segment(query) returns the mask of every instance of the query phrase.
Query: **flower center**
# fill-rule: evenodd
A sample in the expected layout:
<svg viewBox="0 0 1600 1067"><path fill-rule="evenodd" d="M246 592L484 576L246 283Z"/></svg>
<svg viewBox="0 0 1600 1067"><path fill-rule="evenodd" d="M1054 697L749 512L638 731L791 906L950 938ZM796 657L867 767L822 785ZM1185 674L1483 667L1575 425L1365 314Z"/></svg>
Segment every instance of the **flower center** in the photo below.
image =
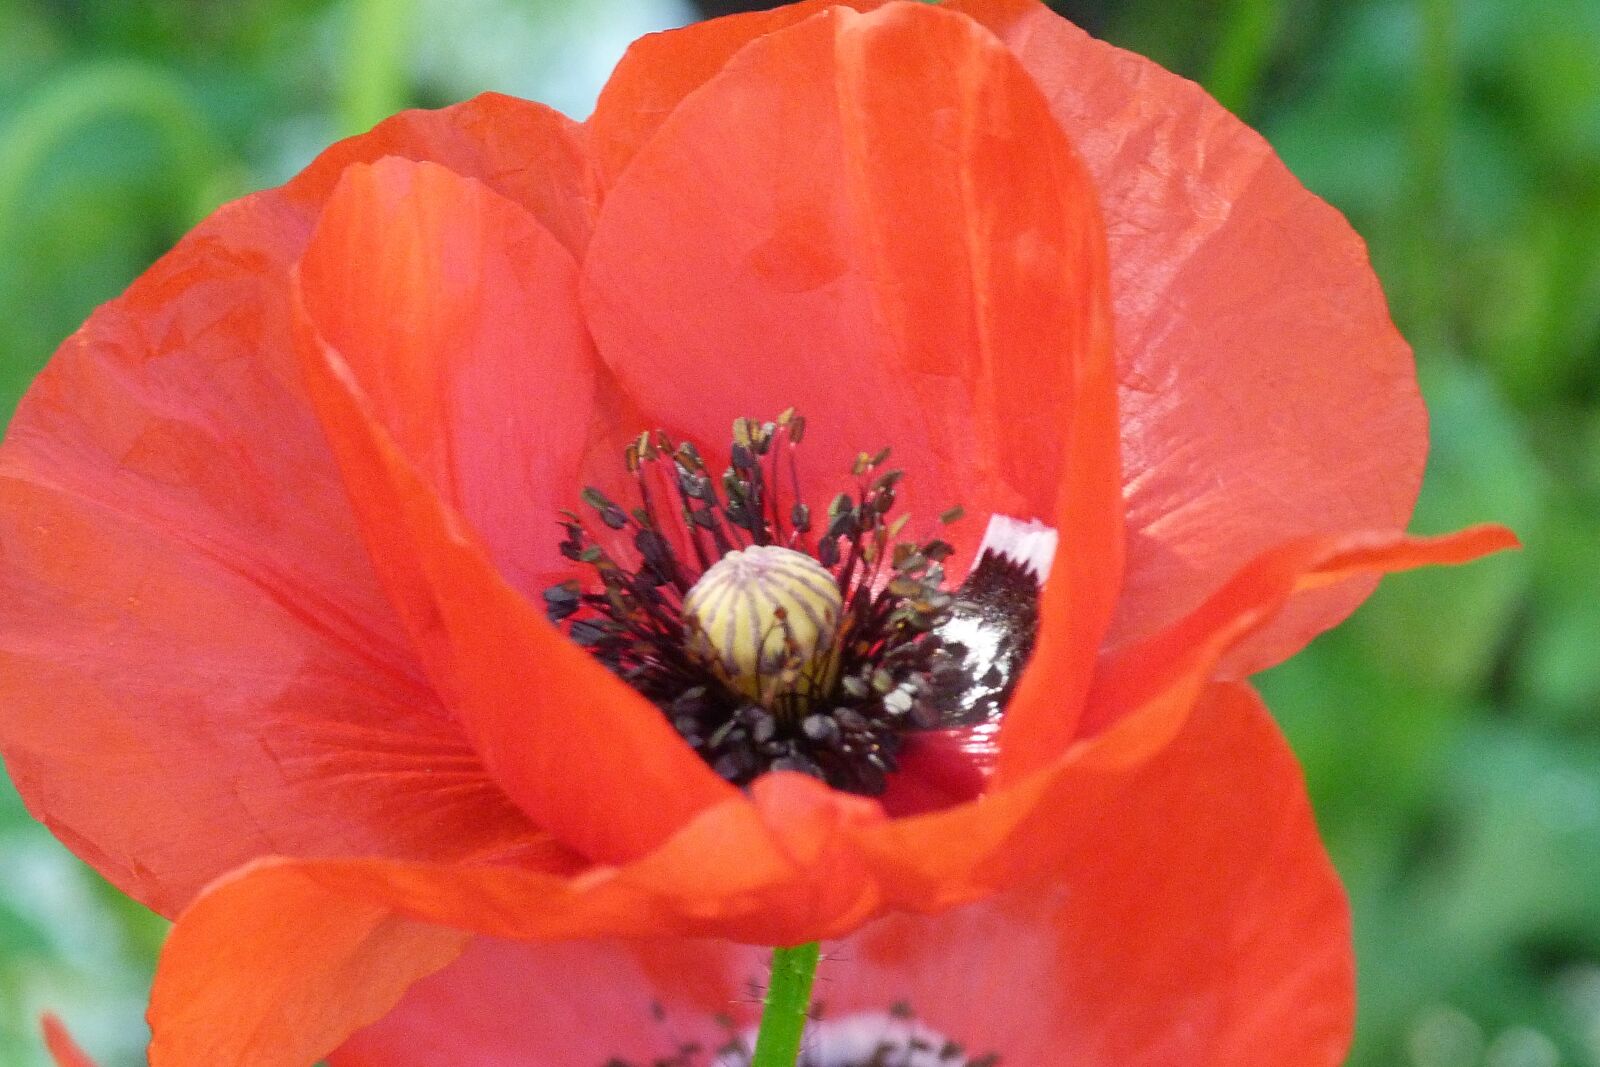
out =
<svg viewBox="0 0 1600 1067"><path fill-rule="evenodd" d="M925 730L995 724L1033 645L1039 595L1054 548L1054 530L995 515L967 580L947 591L944 564L955 549L930 528L922 539L907 538L913 516L894 514L901 471L886 467L890 450L859 454L848 472L854 483L835 496L817 523L801 492L796 454L806 422L791 409L770 422L736 419L728 467L715 478L694 446L657 431L635 438L623 455L636 487L637 505L626 509L592 486L581 493L589 512L563 512L562 554L593 571L594 583L564 582L544 592L550 618L657 706L718 774L740 786L771 770L799 770L849 792L881 794L909 735ZM940 526L961 518L959 507L938 516Z"/></svg>

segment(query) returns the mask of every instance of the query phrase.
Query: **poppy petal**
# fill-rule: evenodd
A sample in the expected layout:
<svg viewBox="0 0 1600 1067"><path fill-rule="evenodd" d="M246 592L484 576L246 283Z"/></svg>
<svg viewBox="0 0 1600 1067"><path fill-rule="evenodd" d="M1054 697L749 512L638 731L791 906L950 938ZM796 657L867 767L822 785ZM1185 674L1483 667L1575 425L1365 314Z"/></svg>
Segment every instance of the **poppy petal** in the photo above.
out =
<svg viewBox="0 0 1600 1067"><path fill-rule="evenodd" d="M372 165L351 165L325 209L297 272L305 309L325 342L343 357L381 425L445 501L471 523L505 577L526 595L536 596L572 565L559 555L559 512L574 495L595 392L593 351L576 306L576 262L554 238L516 205L440 166L389 158Z"/></svg>
<svg viewBox="0 0 1600 1067"><path fill-rule="evenodd" d="M559 866L406 865L374 860L258 862L216 883L177 921L163 951L152 997L152 1067L205 1067L218 1062L250 1067L298 1067L330 1051L392 1006L409 984L447 964L464 943L465 932L539 942L613 936L644 938L668 932L688 934L730 908L760 917L760 899L749 896L790 871L785 857L772 851L760 856L737 847L752 825L749 804L731 800L686 829L684 837L642 863L657 872L598 872L573 878ZM714 881L724 895L678 908L658 891L676 876L692 896Z"/></svg>
<svg viewBox="0 0 1600 1067"><path fill-rule="evenodd" d="M393 1012L355 1036L327 1059L331 1067L505 1067L652 1063L693 1043L706 1050L694 1063L709 1063L711 1052L750 1021L752 997L747 983L761 976L760 951L716 942L692 941L636 942L586 941L533 945L479 938L454 964L413 986ZM733 1025L719 1026L714 1017L722 1015Z"/></svg>
<svg viewBox="0 0 1600 1067"><path fill-rule="evenodd" d="M290 361L286 275L311 222L278 193L264 193L222 209L69 339L20 405L0 456L0 702L0 738L10 773L31 810L77 853L139 900L170 916L217 874L260 854L367 854L446 859L500 850L531 830L495 787L426 684L370 570L333 464Z"/></svg>
<svg viewBox="0 0 1600 1067"><path fill-rule="evenodd" d="M1447 538L1408 538L1395 532L1298 541L1266 555L1188 619L1156 637L1106 655L1076 740L1056 761L992 785L980 801L865 828L855 839L890 907L929 911L979 899L999 888L1039 874L1067 838L1065 829L1098 803L1093 799L1152 758L1165 758L1162 748L1208 713L1197 703L1208 691L1218 659L1251 630L1264 624L1297 591L1346 580L1353 574L1463 561L1514 545L1512 534L1497 527L1481 527Z"/></svg>
<svg viewBox="0 0 1600 1067"><path fill-rule="evenodd" d="M1125 554L1123 503L1118 487L1120 464L1117 437L1118 415L1107 331L1077 369L1077 397L1068 432L1068 441L1057 523L1061 544L1040 602L1040 623L1035 650L1006 709L997 741L996 782L1013 780L1061 755L1077 731L1079 714L1092 682L1094 659L1116 606L1124 574Z"/></svg>
<svg viewBox="0 0 1600 1067"><path fill-rule="evenodd" d="M334 144L282 190L296 202L319 206L330 197L346 169L358 163L372 163L388 156L437 163L465 177L475 178L532 214L574 257L581 257L591 231L599 196L583 127L555 110L539 103L487 92L464 103L436 111L410 110L394 115L363 135Z"/></svg>
<svg viewBox="0 0 1600 1067"><path fill-rule="evenodd" d="M1338 213L1302 187L1264 141L1194 84L1138 56L1093 39L1034 0L949 0L1003 38L1034 77L1094 178L1108 232L1118 347L1129 538L1126 583L1111 639L1118 642L1153 632L1188 612L1254 555L1286 539L1347 529L1401 528L1412 513L1426 452L1426 421L1409 349L1392 324L1363 243ZM1364 579L1304 595L1238 654L1241 675L1276 662L1346 615L1373 587Z"/></svg>
<svg viewBox="0 0 1600 1067"><path fill-rule="evenodd" d="M645 36L632 43L609 78L586 125L595 166L603 187L612 185L638 151L684 98L715 75L732 56L754 39L802 21L837 4L834 0L804 0L763 11L743 12ZM884 0L847 0L843 5L863 12L882 5Z"/></svg>
<svg viewBox="0 0 1600 1067"><path fill-rule="evenodd" d="M513 356L497 348L511 337L495 328L452 330L452 323L524 322L527 309L544 307L545 291L571 291L571 263L542 255L513 270L514 251L538 247L537 224L514 203L441 169L395 160L370 168L353 168L332 199L306 260L358 252L363 236L399 242L388 251L421 281L347 299L374 301L350 318L307 289L299 330L307 381L381 577L409 627L435 686L464 725L498 781L538 824L586 855L611 862L652 848L706 805L734 794L678 736L658 710L545 620L542 612L504 580L459 514L440 501L427 475L433 438L406 425L381 391L405 379L404 366L501 366ZM528 403L529 420L550 420L536 435L545 441L573 420L550 404ZM503 275L461 267L461 262L502 265ZM334 349L329 337L340 337L351 350ZM315 310L330 316L327 334Z"/></svg>
<svg viewBox="0 0 1600 1067"><path fill-rule="evenodd" d="M724 439L731 419L797 407L812 419L802 459L812 493L838 485L860 450L892 445L894 466L907 470L900 503L923 524L956 502L975 515L1055 516L1077 368L1097 341L1101 235L1084 175L1027 75L1001 45L971 21L933 8L900 3L863 16L841 6L754 40L672 112L607 195L585 263L583 293L590 329L626 391L659 423L707 443ZM970 549L982 518L956 530Z"/></svg>
<svg viewBox="0 0 1600 1067"><path fill-rule="evenodd" d="M1063 775L1051 801L1033 814L1029 831L1054 860L1040 879L976 905L930 917L891 914L838 948L839 964L820 975L832 1014L882 1003L885 989L899 990L918 1018L977 1052L997 1051L1005 1063L1069 1063L1086 1067L1184 1063L1333 1065L1342 1062L1354 1015L1354 980L1349 915L1342 889L1320 843L1298 765L1259 699L1243 684L1207 689L1200 710L1173 744L1133 775Z"/></svg>
<svg viewBox="0 0 1600 1067"><path fill-rule="evenodd" d="M1098 759L1109 763L1145 758L1179 727L1198 693L1215 674L1217 665L1233 648L1269 622L1297 594L1328 587L1358 575L1387 573L1432 565L1459 564L1518 545L1515 535L1500 526L1477 526L1452 535L1430 538L1410 537L1397 533L1369 533L1296 540L1261 555L1183 620L1157 634L1106 652L1082 726Z"/></svg>
<svg viewBox="0 0 1600 1067"><path fill-rule="evenodd" d="M350 1030L380 1018L413 981L450 963L471 939L466 933L397 916L387 908L351 898L329 897L291 868L264 861L227 877L199 898L174 928L191 934L167 939L148 1010L154 1036L149 1049L150 1067L197 1067L224 1063L240 1067L302 1067L334 1048Z"/></svg>
<svg viewBox="0 0 1600 1067"><path fill-rule="evenodd" d="M41 1017L40 1024L47 1050L58 1067L96 1067L95 1063L74 1040L59 1018L47 1013Z"/></svg>
<svg viewBox="0 0 1600 1067"><path fill-rule="evenodd" d="M1247 686L1225 685L1207 691L1202 713L1170 748L1128 780L1091 782L1088 797L1057 810L1065 847L1055 852L1053 875L975 905L929 917L896 915L875 921L850 938L826 944L816 989L823 1019L887 1018L908 1008L920 1024L963 1045L971 1057L996 1052L1004 1063L1125 1067L1130 1064L1331 1065L1342 1061L1353 1014L1353 967L1346 901L1319 842L1297 764L1264 708ZM336 1067L423 1067L444 1057L465 1067L664 1061L688 1040L713 1049L753 1020L765 963L760 951L704 942L519 944L478 940L457 963L414 986L392 1014L354 1038L330 1061Z"/></svg>

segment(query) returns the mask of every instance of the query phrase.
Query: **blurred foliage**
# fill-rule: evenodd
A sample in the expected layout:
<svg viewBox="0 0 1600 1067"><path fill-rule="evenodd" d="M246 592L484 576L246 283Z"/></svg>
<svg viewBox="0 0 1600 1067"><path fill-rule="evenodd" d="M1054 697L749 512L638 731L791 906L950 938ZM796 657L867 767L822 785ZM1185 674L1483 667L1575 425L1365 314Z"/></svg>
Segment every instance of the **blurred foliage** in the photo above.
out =
<svg viewBox="0 0 1600 1067"><path fill-rule="evenodd" d="M1437 531L1492 517L1516 526L1529 549L1470 568L1393 578L1351 622L1260 681L1303 761L1327 840L1354 902L1362 984L1356 1067L1600 1067L1600 410L1600 2L1579 0L1065 0L1060 7L1100 34L1200 80L1267 135L1306 183L1346 212L1368 241L1402 327L1415 344L1434 418L1434 455L1416 526ZM676 0L563 3L558 0L140 0L0 0L0 371L0 412L8 411L55 344L219 202L290 175L319 147L406 104L439 104L494 87L583 112L626 39L691 16ZM0 1067L37 1065L33 1018L46 1005L63 1012L109 1065L138 1063L143 994L162 926L71 859L6 790L0 807Z"/></svg>

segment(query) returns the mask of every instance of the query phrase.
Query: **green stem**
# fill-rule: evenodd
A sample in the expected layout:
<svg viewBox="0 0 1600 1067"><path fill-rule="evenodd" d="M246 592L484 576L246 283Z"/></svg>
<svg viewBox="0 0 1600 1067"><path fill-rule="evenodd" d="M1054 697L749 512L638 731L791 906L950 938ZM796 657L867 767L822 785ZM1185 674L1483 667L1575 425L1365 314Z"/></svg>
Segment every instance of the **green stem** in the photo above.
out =
<svg viewBox="0 0 1600 1067"><path fill-rule="evenodd" d="M820 944L813 942L793 948L775 948L772 956L771 975L755 1049L750 1067L795 1067L809 1010L811 991L820 952Z"/></svg>

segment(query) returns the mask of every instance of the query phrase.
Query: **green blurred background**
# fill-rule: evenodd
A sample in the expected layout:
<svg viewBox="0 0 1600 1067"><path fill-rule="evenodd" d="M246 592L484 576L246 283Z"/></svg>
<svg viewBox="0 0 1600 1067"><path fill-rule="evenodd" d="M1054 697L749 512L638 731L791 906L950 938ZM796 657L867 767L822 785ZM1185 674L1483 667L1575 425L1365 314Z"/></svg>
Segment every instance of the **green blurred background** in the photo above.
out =
<svg viewBox="0 0 1600 1067"><path fill-rule="evenodd" d="M1434 455L1416 526L1430 532L1489 518L1513 524L1530 546L1519 556L1390 580L1352 622L1261 681L1305 765L1327 841L1354 900L1361 979L1359 1067L1600 1067L1600 4L1600 0L1078 0L1058 5L1094 32L1196 78L1271 139L1300 178L1347 213L1369 241L1399 322L1415 345L1434 419ZM286 178L323 145L406 105L440 105L492 88L545 100L581 116L627 39L731 5L669 0L139 0L0 0L0 418L61 338L221 201ZM143 1000L162 924L106 887L33 822L0 778L0 1067L40 1065L33 1020L45 1006L62 1012L108 1067L141 1063Z"/></svg>

